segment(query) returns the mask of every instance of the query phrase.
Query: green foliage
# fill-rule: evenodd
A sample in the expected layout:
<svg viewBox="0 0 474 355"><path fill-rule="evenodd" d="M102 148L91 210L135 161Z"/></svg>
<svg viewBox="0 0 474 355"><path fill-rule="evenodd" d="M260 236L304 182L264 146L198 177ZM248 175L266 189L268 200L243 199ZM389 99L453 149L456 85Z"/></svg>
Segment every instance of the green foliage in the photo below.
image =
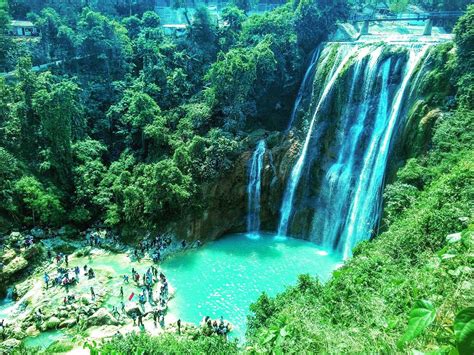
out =
<svg viewBox="0 0 474 355"><path fill-rule="evenodd" d="M40 119L41 125L41 129L46 145L43 153L47 160L42 165L42 170L45 171L52 169L56 172L60 181L67 187L69 181L72 162L71 143L74 137L82 137L85 126L81 116L81 111L78 102L78 95L79 89L77 85L70 81L63 81L56 83L46 74L39 77L40 86L33 97L33 109Z"/></svg>
<svg viewBox="0 0 474 355"><path fill-rule="evenodd" d="M130 67L128 60L132 53L132 49L130 41L127 35L127 30L119 23L99 13L86 8L81 14L78 24L78 30L81 35L80 38L79 55L88 59L88 67L94 72L115 79L119 79L129 71Z"/></svg>
<svg viewBox="0 0 474 355"><path fill-rule="evenodd" d="M247 13L251 10L254 5L254 1L250 0L233 0L233 4L236 5L234 6L241 10L245 13Z"/></svg>
<svg viewBox="0 0 474 355"><path fill-rule="evenodd" d="M336 19L346 18L348 14L348 3L344 0L330 1L332 2L322 1L300 0L295 2L296 9L295 12L295 25L298 43L304 50L308 52L314 49L316 45L326 38L328 34L332 32L335 27Z"/></svg>
<svg viewBox="0 0 474 355"><path fill-rule="evenodd" d="M58 226L62 221L64 210L58 197L51 188L46 188L37 180L33 177L29 176L24 176L15 183L14 190L23 208L26 209L24 223L27 224L34 224L51 225Z"/></svg>
<svg viewBox="0 0 474 355"><path fill-rule="evenodd" d="M460 311L456 316L454 323L454 329L456 340L457 347L460 354L469 354L474 352L474 307L469 307Z"/></svg>
<svg viewBox="0 0 474 355"><path fill-rule="evenodd" d="M18 162L16 158L6 150L0 146L0 213L10 215L16 211L15 206L13 202L14 194L14 185L16 177L18 176L19 170Z"/></svg>
<svg viewBox="0 0 474 355"><path fill-rule="evenodd" d="M180 336L168 333L165 333L159 336L151 337L146 334L140 334L132 333L125 336L115 337L110 341L102 344L88 344L87 347L92 354L161 354L197 354L201 353L218 354L231 354L237 352L237 341L226 341L223 337L217 336L202 336L197 332Z"/></svg>
<svg viewBox="0 0 474 355"><path fill-rule="evenodd" d="M458 95L458 100L460 101L461 105L471 110L474 108L474 76L472 73L472 68L474 64L474 6L472 4L468 6L466 14L460 18L454 29L455 37L455 41L457 48L459 60L459 74L458 86L459 90Z"/></svg>
<svg viewBox="0 0 474 355"><path fill-rule="evenodd" d="M402 347L408 342L412 340L421 334L426 328L432 324L436 316L436 309L430 301L424 300L417 300L415 304L409 315L409 320L407 328L405 332L398 342L398 346Z"/></svg>
<svg viewBox="0 0 474 355"><path fill-rule="evenodd" d="M5 0L0 3L0 71L4 71L8 69L8 58L7 54L13 45L12 41L8 35L8 27L11 20L8 11L8 5Z"/></svg>
<svg viewBox="0 0 474 355"><path fill-rule="evenodd" d="M256 115L256 99L258 96L258 89L273 80L274 75L276 68L276 60L273 52L271 48L271 39L269 37L256 45L254 49L250 51L242 48L238 48L232 49L225 54L221 53L217 62L212 65L205 78L210 82L210 86L206 91L207 98L214 109L223 113L225 117L223 127L227 130L233 131L244 127L247 118Z"/></svg>

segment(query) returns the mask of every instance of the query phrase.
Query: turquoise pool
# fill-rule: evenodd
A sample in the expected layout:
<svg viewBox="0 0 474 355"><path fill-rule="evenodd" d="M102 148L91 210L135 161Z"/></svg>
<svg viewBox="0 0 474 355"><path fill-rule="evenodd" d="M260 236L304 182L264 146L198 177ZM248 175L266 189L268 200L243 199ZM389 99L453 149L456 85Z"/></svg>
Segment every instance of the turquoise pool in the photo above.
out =
<svg viewBox="0 0 474 355"><path fill-rule="evenodd" d="M284 290L285 286L294 285L299 274L308 273L324 281L328 279L335 268L341 263L341 259L307 241L277 237L271 234L252 235L239 234L228 236L206 245L199 249L190 250L166 260L161 266L176 291L175 297L170 304L170 310L184 321L198 323L207 315L213 318L223 317L235 325L233 335L242 337L245 333L246 321L250 304L254 302L263 291L272 296Z"/></svg>

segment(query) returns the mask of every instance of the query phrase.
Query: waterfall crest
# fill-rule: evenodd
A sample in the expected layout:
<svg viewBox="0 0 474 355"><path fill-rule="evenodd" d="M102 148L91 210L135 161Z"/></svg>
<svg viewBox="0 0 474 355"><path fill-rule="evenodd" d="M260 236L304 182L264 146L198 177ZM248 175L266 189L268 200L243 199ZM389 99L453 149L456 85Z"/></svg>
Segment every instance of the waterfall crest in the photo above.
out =
<svg viewBox="0 0 474 355"><path fill-rule="evenodd" d="M342 255L346 259L351 256L351 250L359 241L370 238L373 234L380 216L381 197L387 163L393 138L402 120L404 103L413 90L410 85L419 81L421 70L414 75L425 59L429 46L420 44L411 45L351 44L328 43L322 50L314 65L312 105L305 116L309 123L304 142L288 179L280 211L279 235L298 234ZM294 120L294 111L291 118L292 124L299 124ZM301 101L301 97L297 97L295 105Z"/></svg>
<svg viewBox="0 0 474 355"><path fill-rule="evenodd" d="M263 167L263 161L266 149L265 141L262 138L258 143L250 161L249 168L249 180L247 188L248 202L247 227L247 232L251 234L259 232L260 226L260 207L261 185L261 178Z"/></svg>

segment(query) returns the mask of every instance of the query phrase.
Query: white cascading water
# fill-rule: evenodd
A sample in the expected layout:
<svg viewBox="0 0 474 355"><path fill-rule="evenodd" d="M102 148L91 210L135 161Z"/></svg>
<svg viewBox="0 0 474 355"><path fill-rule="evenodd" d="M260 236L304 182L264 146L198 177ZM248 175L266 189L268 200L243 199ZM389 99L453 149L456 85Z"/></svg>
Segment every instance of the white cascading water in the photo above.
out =
<svg viewBox="0 0 474 355"><path fill-rule="evenodd" d="M321 51L319 45L318 48L314 51L309 64L308 68L305 73L303 80L300 87L293 107L288 126L287 131L292 127L294 121L303 96L307 89L309 83L310 83L315 71L315 66L318 61Z"/></svg>
<svg viewBox="0 0 474 355"><path fill-rule="evenodd" d="M370 238L379 218L383 183L392 139L402 116L404 102L410 94L410 84L419 80L420 72L413 81L413 75L426 54L429 46L400 47L407 51L406 56L390 53L390 48L370 43L341 45L327 44L321 54L321 58L316 65L315 80L320 72L324 72L324 61L333 47L337 45L337 56L321 94L313 99L317 102L302 149L289 177L283 199L278 234L286 235L292 226L292 218L297 211L294 203L304 199L303 207L313 213L307 238L338 252L346 259L351 256L351 250L359 241ZM337 85L346 85L348 89L346 95L338 101L340 114L337 118L326 113L324 108L334 99L332 92ZM312 168L313 160L316 167L308 183L315 184L312 191L306 193L314 196L299 195L296 202L295 196L303 171ZM401 75L398 84L393 78ZM321 155L318 149L326 152ZM314 141L310 149L310 140ZM319 134L314 137L319 129Z"/></svg>
<svg viewBox="0 0 474 355"><path fill-rule="evenodd" d="M348 225L342 237L343 256L346 260L351 254L351 250L360 240L369 238L372 234L371 230L374 226L378 218L378 212L383 185L390 143L397 122L408 85L419 62L425 56L428 46L421 49L410 49L403 80L397 91L390 110L388 104L388 77L384 81L382 91L373 132L370 143L365 155L362 171L359 177L355 194L352 200Z"/></svg>
<svg viewBox="0 0 474 355"><path fill-rule="evenodd" d="M337 238L337 234L344 222L339 211L343 211L344 205L349 197L351 174L355 162L354 155L360 135L364 127L364 120L367 114L369 107L370 97L373 87L376 82L378 65L382 52L382 47L377 48L370 53L371 47L366 47L358 53L355 64L354 73L352 78L351 87L347 100L348 104L345 109L341 122L344 122L344 127L341 131L339 139L342 143L337 160L328 170L324 178L318 203L319 206L324 203L326 211L320 211L313 221L312 233L322 235L320 243L329 249L333 248L333 243ZM357 118L353 121L350 119L354 113L351 104L353 100L354 92L356 85L362 83L362 100L357 114ZM370 56L361 79L360 75L363 61L365 61L367 56ZM385 67L390 67L390 61L386 61Z"/></svg>
<svg viewBox="0 0 474 355"><path fill-rule="evenodd" d="M250 234L258 233L260 226L260 207L261 185L261 179L265 152L266 150L265 142L262 138L258 143L250 161L249 168L249 181L247 187L248 202L247 223L247 232Z"/></svg>
<svg viewBox="0 0 474 355"><path fill-rule="evenodd" d="M284 196L283 202L280 211L281 216L278 231L278 235L283 236L287 235L289 219L291 215L295 191L301 177L301 174L312 133L313 133L313 128L319 109L331 90L340 72L355 50L354 49L347 51L346 48L341 46L337 53L337 57L332 67L328 82L327 82L319 100L312 118L302 150L296 163L291 172Z"/></svg>

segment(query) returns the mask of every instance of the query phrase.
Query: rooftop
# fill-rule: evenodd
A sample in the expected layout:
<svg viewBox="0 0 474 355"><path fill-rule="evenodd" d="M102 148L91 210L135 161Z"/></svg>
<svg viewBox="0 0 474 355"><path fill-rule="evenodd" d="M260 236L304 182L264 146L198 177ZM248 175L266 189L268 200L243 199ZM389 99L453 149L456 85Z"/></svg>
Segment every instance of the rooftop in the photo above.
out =
<svg viewBox="0 0 474 355"><path fill-rule="evenodd" d="M30 21L16 20L12 20L11 22L11 26L16 27L35 27L35 25Z"/></svg>

